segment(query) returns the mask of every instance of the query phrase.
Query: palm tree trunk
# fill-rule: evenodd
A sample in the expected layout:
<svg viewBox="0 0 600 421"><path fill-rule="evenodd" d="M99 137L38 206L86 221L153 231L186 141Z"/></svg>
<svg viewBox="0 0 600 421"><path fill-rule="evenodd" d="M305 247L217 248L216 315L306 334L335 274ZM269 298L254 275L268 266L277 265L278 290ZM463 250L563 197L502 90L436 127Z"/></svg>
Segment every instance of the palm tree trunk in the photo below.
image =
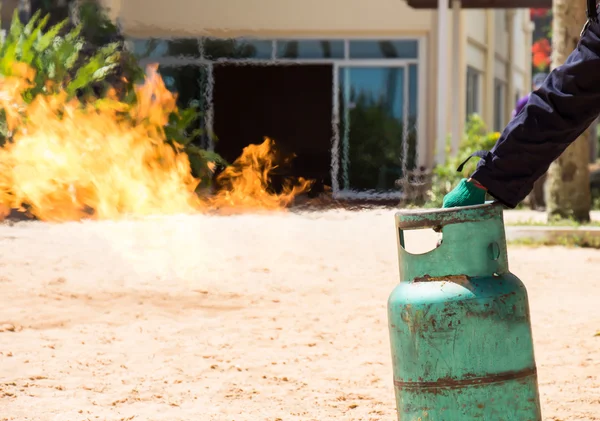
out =
<svg viewBox="0 0 600 421"><path fill-rule="evenodd" d="M589 221L591 203L589 181L589 129L567 148L557 160L551 164L547 174L546 187L547 212L549 219L564 218L573 218L578 221L583 222ZM585 2L581 0L576 1L568 0L553 0L553 46L552 67L556 68L565 62L570 53L575 49L580 38L581 30L586 20Z"/></svg>

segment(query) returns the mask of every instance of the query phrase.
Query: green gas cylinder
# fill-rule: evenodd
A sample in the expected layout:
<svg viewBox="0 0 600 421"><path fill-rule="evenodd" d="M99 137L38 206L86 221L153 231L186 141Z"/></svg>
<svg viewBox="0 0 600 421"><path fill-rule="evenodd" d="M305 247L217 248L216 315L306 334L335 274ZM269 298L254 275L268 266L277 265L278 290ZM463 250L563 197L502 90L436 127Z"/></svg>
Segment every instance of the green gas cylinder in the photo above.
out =
<svg viewBox="0 0 600 421"><path fill-rule="evenodd" d="M398 421L541 421L541 414L527 293L521 281L509 271L502 208L500 204L487 203L483 205L428 211L401 211L396 214L399 256L400 282L388 298L388 313ZM435 250L422 254L410 254L405 250L404 231L424 228L433 228L442 233L442 241Z"/></svg>

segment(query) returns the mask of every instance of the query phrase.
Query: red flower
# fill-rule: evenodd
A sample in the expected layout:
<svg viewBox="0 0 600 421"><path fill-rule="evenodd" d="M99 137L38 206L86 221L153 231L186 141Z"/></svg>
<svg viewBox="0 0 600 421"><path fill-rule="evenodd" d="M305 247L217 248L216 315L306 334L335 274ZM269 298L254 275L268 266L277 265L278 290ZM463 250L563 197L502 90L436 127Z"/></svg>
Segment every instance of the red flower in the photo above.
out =
<svg viewBox="0 0 600 421"><path fill-rule="evenodd" d="M547 56L542 54L534 54L532 59L534 67L538 68L539 69L544 69L550 65L551 61L550 57Z"/></svg>
<svg viewBox="0 0 600 421"><path fill-rule="evenodd" d="M535 42L532 47L532 57L533 65L537 68L545 68L550 65L551 61L550 55L551 53L551 46L549 40L545 38L542 38Z"/></svg>
<svg viewBox="0 0 600 421"><path fill-rule="evenodd" d="M540 18L545 17L550 9L544 8L531 8L530 11L530 15L531 19Z"/></svg>
<svg viewBox="0 0 600 421"><path fill-rule="evenodd" d="M532 47L532 51L534 54L539 53L543 53L547 55L551 54L551 48L550 41L546 38L541 38L534 43Z"/></svg>

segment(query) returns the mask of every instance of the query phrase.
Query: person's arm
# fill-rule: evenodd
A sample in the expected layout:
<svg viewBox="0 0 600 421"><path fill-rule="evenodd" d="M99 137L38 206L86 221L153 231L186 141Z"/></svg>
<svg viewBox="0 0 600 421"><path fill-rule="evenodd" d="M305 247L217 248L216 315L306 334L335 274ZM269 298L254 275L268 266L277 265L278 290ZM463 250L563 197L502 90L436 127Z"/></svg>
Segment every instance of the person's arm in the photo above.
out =
<svg viewBox="0 0 600 421"><path fill-rule="evenodd" d="M483 156L471 178L486 187L490 195L510 208L516 207L533 189L534 182L546 172L551 163L559 157L565 149L583 133L600 113L600 23L592 22L582 36L577 47L568 58L565 64L552 71L539 89L531 93L529 100L523 109L507 126L493 148Z"/></svg>

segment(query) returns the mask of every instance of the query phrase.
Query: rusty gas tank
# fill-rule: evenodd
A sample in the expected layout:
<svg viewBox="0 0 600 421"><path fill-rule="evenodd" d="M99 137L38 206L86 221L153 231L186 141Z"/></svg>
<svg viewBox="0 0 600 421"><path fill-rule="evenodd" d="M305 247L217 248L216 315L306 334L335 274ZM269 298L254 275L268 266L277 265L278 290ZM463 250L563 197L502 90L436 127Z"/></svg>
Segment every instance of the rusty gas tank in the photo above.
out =
<svg viewBox="0 0 600 421"><path fill-rule="evenodd" d="M509 271L502 205L493 203L477 206L429 211L401 211L396 214L400 275L400 282L389 297L388 314L398 419L402 421L542 421L527 292L522 282ZM423 254L410 254L405 249L404 231L431 227L442 233L443 239L436 249Z"/></svg>

